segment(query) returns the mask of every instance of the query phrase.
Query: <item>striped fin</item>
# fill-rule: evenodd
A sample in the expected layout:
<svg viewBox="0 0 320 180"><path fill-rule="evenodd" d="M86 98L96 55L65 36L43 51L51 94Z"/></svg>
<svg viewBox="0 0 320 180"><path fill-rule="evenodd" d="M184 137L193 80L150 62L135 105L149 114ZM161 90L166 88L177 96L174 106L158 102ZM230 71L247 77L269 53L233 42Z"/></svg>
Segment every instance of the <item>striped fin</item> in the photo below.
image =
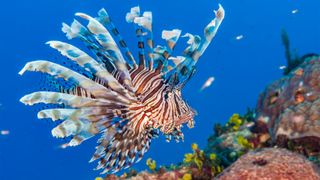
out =
<svg viewBox="0 0 320 180"><path fill-rule="evenodd" d="M204 33L204 37L203 41L199 36L195 35L195 36L188 33L183 37L189 37L189 41L188 42L189 46L187 48L184 52L184 56L186 57L183 62L179 64L175 70L178 74L179 84L176 85L180 87L180 88L184 86L188 80L192 77L195 72L196 64L201 55L202 55L215 36L224 18L225 13L223 8L219 3L219 9L215 12L215 16L216 16L205 28Z"/></svg>
<svg viewBox="0 0 320 180"><path fill-rule="evenodd" d="M74 108L85 107L106 106L115 105L122 106L125 104L121 103L107 100L103 99L94 99L81 97L79 96L62 93L54 92L53 92L40 91L29 94L26 95L20 99L21 102L27 105L32 105L40 103L51 104L63 104Z"/></svg>
<svg viewBox="0 0 320 180"><path fill-rule="evenodd" d="M81 113L81 109L60 109L56 108L58 109L47 109L39 111L37 117L39 118L37 119L51 118L53 122L54 121L61 120L65 120L72 116L83 116L83 113Z"/></svg>
<svg viewBox="0 0 320 180"><path fill-rule="evenodd" d="M109 55L103 52L102 49L101 45L97 43L95 39L93 34L85 27L79 22L75 19L70 26L64 23L63 24L62 31L67 34L66 35L68 39L72 39L76 37L80 38L85 44L97 57L96 61L103 66L105 66L109 72L113 72L116 69L114 64L109 60Z"/></svg>
<svg viewBox="0 0 320 180"><path fill-rule="evenodd" d="M225 12L222 6L219 3L219 9L216 11L214 11L215 15L215 17L206 27L204 31L205 40L202 42L200 46L197 50L193 55L192 57L196 63L199 58L204 52L211 42L212 40L215 36L224 18L225 14Z"/></svg>
<svg viewBox="0 0 320 180"><path fill-rule="evenodd" d="M104 137L93 156L90 162L99 159L98 165L96 169L103 169L103 172L101 174L109 173L109 172L113 173L117 172L121 169L130 167L134 163L140 161L143 156L150 146L150 143L153 137L152 133L148 130L139 134L135 134L129 129L124 129L123 131L117 132L112 135L112 138L108 139Z"/></svg>
<svg viewBox="0 0 320 180"><path fill-rule="evenodd" d="M151 52L148 53L149 59L149 63L148 61L149 67L149 69L153 69L153 58L152 54L153 48L153 40L152 23L152 14L149 14L151 18L149 19L151 20L150 25L149 37L147 39L147 44ZM126 17L126 21L129 23L137 23L134 21L136 21L135 19L140 17L140 10L139 6L138 6L131 8L130 12L127 13ZM142 53L140 47L144 48L144 44L143 43L143 47L141 41L142 42L143 42L142 37L140 37L141 32L142 34L142 28L135 26L136 34L139 33L140 33L138 37L139 39L139 46L138 44L139 50L139 54L142 54L144 56L144 52ZM141 60L143 57L141 56L139 56ZM140 64L145 62L144 61L140 63Z"/></svg>
<svg viewBox="0 0 320 180"><path fill-rule="evenodd" d="M182 74L186 74L190 73L192 69L189 68L195 67L194 66L192 56L199 46L201 42L201 40L200 36L187 33L181 37L188 37L189 39L186 43L190 45L183 51L183 56L171 57L172 50L173 50L177 41L181 34L181 30L173 30L171 31L163 31L163 39L166 39L168 44L169 50L164 47L158 46L156 52L159 54L163 54L162 56L166 55L167 59L172 61L173 65L171 69L169 68L170 64L166 64L165 71L164 71L169 77L178 72L178 73Z"/></svg>
<svg viewBox="0 0 320 180"><path fill-rule="evenodd" d="M170 74L177 73L178 73L179 77L180 84L178 83L181 89L184 85L192 76L195 70L195 62L192 58L192 57L194 53L199 47L201 43L201 37L197 35L193 35L189 33L186 33L186 34L181 37L185 37L189 38L187 42L189 45L183 52L183 56L171 57L168 59L173 61L175 65L175 67L169 71L171 71Z"/></svg>
<svg viewBox="0 0 320 180"><path fill-rule="evenodd" d="M53 120L54 121L58 120L77 119L85 119L91 122L96 122L100 121L104 119L103 121L107 120L111 120L113 119L111 118L124 116L128 111L127 108L122 107L118 105L114 105L115 108L109 108L105 106L99 107L90 107L78 109L61 109L57 108L53 109L46 109L38 112L38 118L40 119L49 118Z"/></svg>
<svg viewBox="0 0 320 180"><path fill-rule="evenodd" d="M162 31L162 39L166 40L167 44L171 51L172 50L173 50L181 34L181 30L177 29L174 29L170 31L166 30Z"/></svg>
<svg viewBox="0 0 320 180"><path fill-rule="evenodd" d="M89 133L91 138L93 135L98 133L98 130L95 129L93 123L92 123L89 121L82 119L77 120L71 119L67 119L60 124L54 128L52 130L52 134L54 137L61 138L67 137L73 135L77 135L81 133L82 132L87 132L88 135Z"/></svg>
<svg viewBox="0 0 320 180"><path fill-rule="evenodd" d="M110 27L110 33L111 31L113 35L119 39L118 44L119 42L120 47L124 49L125 50L125 54L129 61L131 61L133 64L135 68L136 66L136 62L130 50L127 45L127 44L124 40L116 27L112 21L110 17L105 9L101 9L98 13L99 17L97 18L96 19L102 24L107 27Z"/></svg>
<svg viewBox="0 0 320 180"><path fill-rule="evenodd" d="M112 60L117 68L117 72L118 71L122 74L121 76L123 80L123 83L127 89L128 88L131 92L134 92L134 89L131 83L131 78L125 61L117 45L109 32L100 22L88 15L83 13L76 13L76 17L77 16L81 17L89 21L87 27L91 33L93 33L95 38L103 48L107 51L110 56L109 58Z"/></svg>
<svg viewBox="0 0 320 180"><path fill-rule="evenodd" d="M86 90L95 97L98 98L115 99L115 98L120 101L125 103L129 103L130 101L121 97L122 96L117 96L117 93L101 85L82 75L67 68L57 64L48 61L40 60L36 61L28 62L25 66L19 73L21 75L26 71L38 71L50 74L52 76L56 77L60 77L66 80L71 80L81 87L82 88Z"/></svg>
<svg viewBox="0 0 320 180"><path fill-rule="evenodd" d="M148 66L149 64L149 69L151 70L153 69L154 61L153 55L154 51L154 42L153 35L153 31L151 31L150 30L149 35L147 38L147 44L150 50L148 54L149 59Z"/></svg>
<svg viewBox="0 0 320 180"><path fill-rule="evenodd" d="M153 20L152 16L152 12L147 12L149 11L145 12L144 12L143 16L147 19L148 23L148 27L145 27L146 31L147 29L148 34L146 41L146 43L149 49L148 56L149 57L148 62L149 69L153 69L154 59L153 55L154 51L154 44L153 35L152 24Z"/></svg>
<svg viewBox="0 0 320 180"><path fill-rule="evenodd" d="M155 49L154 47L153 54L154 60L156 61L158 66L160 61L163 62L159 65L163 66L162 70L163 74L167 76L167 74L174 70L176 67L177 66L176 61L179 58L175 58L171 57L171 55L177 42L180 37L181 33L181 30L177 29L172 29L174 30L166 30L162 31L162 39L164 39L167 43L167 45L168 47L159 46L159 44ZM174 59L173 63L170 63L172 62L167 60L173 60Z"/></svg>
<svg viewBox="0 0 320 180"><path fill-rule="evenodd" d="M144 34L143 30L144 29L151 34L151 38L148 39L152 39L152 13L147 11L145 12L144 12L142 16L134 18L134 20L133 22L138 25L138 28L136 28L136 34L139 40L138 45L140 51L139 54L140 65L143 66L145 66L145 49L144 40L143 36L145 36L145 32ZM149 57L151 61L150 63L149 61L149 67L151 67L152 63L152 58L150 55ZM147 44L151 47L154 45L149 42L149 44L147 39Z"/></svg>
<svg viewBox="0 0 320 180"><path fill-rule="evenodd" d="M160 46L158 45L155 49L154 47L154 51L153 55L156 67L156 70L160 70L160 72L166 74L168 70L168 59L170 58L171 54L171 50L166 47Z"/></svg>
<svg viewBox="0 0 320 180"><path fill-rule="evenodd" d="M132 99L132 96L129 95L127 90L123 88L121 84L119 84L117 80L102 66L87 54L82 51L74 46L70 45L70 44L58 41L50 41L46 44L48 44L53 48L57 50L63 55L74 61L75 61L82 67L83 67L97 77L101 79L105 83L112 89L128 98Z"/></svg>
<svg viewBox="0 0 320 180"><path fill-rule="evenodd" d="M193 35L189 33L187 33L181 37L187 37L190 39L186 43L190 45L184 50L183 54L186 56L192 56L193 52L197 49L198 49L199 46L201 42L201 37L197 35Z"/></svg>
<svg viewBox="0 0 320 180"><path fill-rule="evenodd" d="M130 12L129 11L126 15L126 21L129 23L133 23L135 18L140 16L140 8L141 7L137 6L132 8L131 7Z"/></svg>
<svg viewBox="0 0 320 180"><path fill-rule="evenodd" d="M96 39L109 53L114 59L116 61L122 61L124 64L124 59L116 43L109 32L99 21L92 17L86 14L82 13L76 13L76 16L78 16L89 21L88 25L87 26L88 30L93 34Z"/></svg>
<svg viewBox="0 0 320 180"><path fill-rule="evenodd" d="M62 28L61 30L65 33L66 33L67 38L70 40L77 37L81 34L81 31L86 31L85 29L78 21L74 20L72 24L70 25L72 26L67 25L66 23L62 23Z"/></svg>
<svg viewBox="0 0 320 180"><path fill-rule="evenodd" d="M178 56L176 57L169 57L168 59L173 61L173 63L177 66L181 63L186 59L184 56Z"/></svg>
<svg viewBox="0 0 320 180"><path fill-rule="evenodd" d="M150 50L149 49L148 58L149 56L148 63L149 69L153 69L153 58L152 54L153 50L153 41L152 20L152 12L148 11L144 12L142 16L140 16L140 9L139 7L135 7L130 9L132 10L127 14L126 19L128 23L134 23L135 27L136 35L138 39L139 57L139 62L140 70L142 67L146 67L145 48L144 36L149 35L147 38L147 44Z"/></svg>
<svg viewBox="0 0 320 180"><path fill-rule="evenodd" d="M116 117L120 117L129 112L124 108L107 108L103 106L101 107L92 107L77 109L49 109L43 110L38 113L38 119L50 118L54 121L59 119L64 121L52 130L52 135L55 137L62 138L70 136L74 136L73 140L70 141L69 145L72 146L78 145L85 140L110 127L117 123L122 123L126 119L122 119L117 121L112 120Z"/></svg>
<svg viewBox="0 0 320 180"><path fill-rule="evenodd" d="M148 31L152 31L152 13L148 11L147 11L145 12L144 12L142 16L135 17L133 21L133 22L139 26L140 26L148 30Z"/></svg>
<svg viewBox="0 0 320 180"><path fill-rule="evenodd" d="M138 43L139 53L138 52L139 58L139 67L143 67L144 69L145 65L145 52L144 48L145 50L144 45L145 47L144 43L143 32L142 28L138 27L136 29L136 35L138 39Z"/></svg>

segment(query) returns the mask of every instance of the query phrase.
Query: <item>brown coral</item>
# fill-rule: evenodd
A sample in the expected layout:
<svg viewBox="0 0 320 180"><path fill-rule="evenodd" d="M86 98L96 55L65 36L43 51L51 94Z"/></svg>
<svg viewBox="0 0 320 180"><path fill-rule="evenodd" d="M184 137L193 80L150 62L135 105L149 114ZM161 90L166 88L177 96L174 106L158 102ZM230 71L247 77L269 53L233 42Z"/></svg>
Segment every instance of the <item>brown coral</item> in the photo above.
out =
<svg viewBox="0 0 320 180"><path fill-rule="evenodd" d="M298 67L286 76L268 86L264 92L260 96L257 107L258 118L258 122L263 122L267 124L271 135L275 143L276 142L281 142L286 144L285 140L292 140L296 141L300 139L306 140L307 138L316 139L316 141L320 141L320 57L316 56L306 58L304 62ZM315 143L311 142L310 147L312 147ZM319 149L314 147L313 147L313 149Z"/></svg>
<svg viewBox="0 0 320 180"><path fill-rule="evenodd" d="M285 180L293 180L297 179L302 180L319 180L320 178L319 170L312 163L307 160L302 156L295 153L290 152L284 149L271 148L267 148L262 150L250 152L240 158L232 165L221 174L217 179L220 180L272 180L280 179Z"/></svg>

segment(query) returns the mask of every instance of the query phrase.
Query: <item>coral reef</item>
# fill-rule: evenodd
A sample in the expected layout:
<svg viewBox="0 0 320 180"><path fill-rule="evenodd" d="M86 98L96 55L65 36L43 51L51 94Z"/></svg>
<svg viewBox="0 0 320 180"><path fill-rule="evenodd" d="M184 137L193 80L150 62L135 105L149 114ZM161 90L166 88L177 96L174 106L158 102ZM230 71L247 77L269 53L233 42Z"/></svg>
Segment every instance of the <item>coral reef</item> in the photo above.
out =
<svg viewBox="0 0 320 180"><path fill-rule="evenodd" d="M286 76L276 81L267 87L264 93L261 94L257 106L257 122L266 125L272 138L273 142L279 146L287 148L303 153L308 156L312 156L317 155L320 151L320 71L320 57L316 56L306 57L304 62Z"/></svg>
<svg viewBox="0 0 320 180"><path fill-rule="evenodd" d="M215 154L219 160L219 165L224 168L229 166L241 156L254 147L253 143L248 140L253 139L254 135L250 129L253 125L254 115L253 111L249 110L247 114L241 117L239 114L233 114L230 118L226 125L222 126L221 124L216 124L214 127L214 134L209 137L207 146L205 149L205 153L207 157L211 154Z"/></svg>
<svg viewBox="0 0 320 180"><path fill-rule="evenodd" d="M262 176L264 180L265 179L275 180L282 179L298 179L300 180L305 179L312 180L316 180L320 179L320 176L318 168L305 158L302 156L284 149L271 148L267 148L257 151L253 151L248 153L240 158L232 165L221 174L217 179L222 180L247 180L261 179Z"/></svg>

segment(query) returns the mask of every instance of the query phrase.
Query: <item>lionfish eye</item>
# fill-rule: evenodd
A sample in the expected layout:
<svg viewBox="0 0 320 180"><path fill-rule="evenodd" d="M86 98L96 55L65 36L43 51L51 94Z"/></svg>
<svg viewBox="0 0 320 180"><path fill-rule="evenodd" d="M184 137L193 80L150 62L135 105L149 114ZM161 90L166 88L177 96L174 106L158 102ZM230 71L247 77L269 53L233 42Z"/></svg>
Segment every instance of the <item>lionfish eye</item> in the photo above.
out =
<svg viewBox="0 0 320 180"><path fill-rule="evenodd" d="M168 99L169 97L168 93L167 92L164 96L165 99Z"/></svg>

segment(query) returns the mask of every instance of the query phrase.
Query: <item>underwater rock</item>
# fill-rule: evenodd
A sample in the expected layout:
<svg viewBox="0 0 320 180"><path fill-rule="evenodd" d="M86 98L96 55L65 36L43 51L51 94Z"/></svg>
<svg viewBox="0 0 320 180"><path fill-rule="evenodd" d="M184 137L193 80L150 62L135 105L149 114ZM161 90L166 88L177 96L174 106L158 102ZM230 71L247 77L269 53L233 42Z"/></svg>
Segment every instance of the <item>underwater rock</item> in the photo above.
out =
<svg viewBox="0 0 320 180"><path fill-rule="evenodd" d="M232 165L224 171L221 175L216 178L219 180L246 180L253 179L257 180L262 178L265 179L301 179L316 180L320 179L319 169L314 165L302 156L284 149L270 148L266 148L259 151L252 151L241 157Z"/></svg>
<svg viewBox="0 0 320 180"><path fill-rule="evenodd" d="M218 124L214 125L214 133L208 138L208 142L206 148L205 146L204 152L206 157L210 157L211 154L216 154L219 160L218 165L224 168L227 167L237 160L239 156L243 155L248 151L261 144L257 133L252 131L254 124L255 126L254 119L254 112L249 109L248 108L248 112L242 116L238 114L233 114L225 125Z"/></svg>
<svg viewBox="0 0 320 180"><path fill-rule="evenodd" d="M244 129L244 130L232 132L225 133L220 136L214 138L212 137L209 138L207 146L204 151L206 155L207 156L208 156L212 153L218 154L221 159L222 162L221 162L224 166L228 166L238 159L237 158L248 150L247 149L247 148L240 143L239 142L239 137L246 139L252 136L252 134L248 129Z"/></svg>
<svg viewBox="0 0 320 180"><path fill-rule="evenodd" d="M275 143L280 146L286 147L288 141L292 140L292 143L307 142L307 146L313 150L306 150L309 151L315 151L319 152L320 148L320 70L320 56L305 56L303 61L298 67L294 69L287 75L268 86L264 92L260 95L257 107L257 123L264 124L268 127L270 135Z"/></svg>
<svg viewBox="0 0 320 180"><path fill-rule="evenodd" d="M183 174L182 174L177 171L171 171L160 173L153 173L145 171L141 171L143 172L139 172L136 176L130 177L117 177L113 175L108 176L104 179L107 180L122 180L126 179L135 180L176 180L183 177Z"/></svg>

